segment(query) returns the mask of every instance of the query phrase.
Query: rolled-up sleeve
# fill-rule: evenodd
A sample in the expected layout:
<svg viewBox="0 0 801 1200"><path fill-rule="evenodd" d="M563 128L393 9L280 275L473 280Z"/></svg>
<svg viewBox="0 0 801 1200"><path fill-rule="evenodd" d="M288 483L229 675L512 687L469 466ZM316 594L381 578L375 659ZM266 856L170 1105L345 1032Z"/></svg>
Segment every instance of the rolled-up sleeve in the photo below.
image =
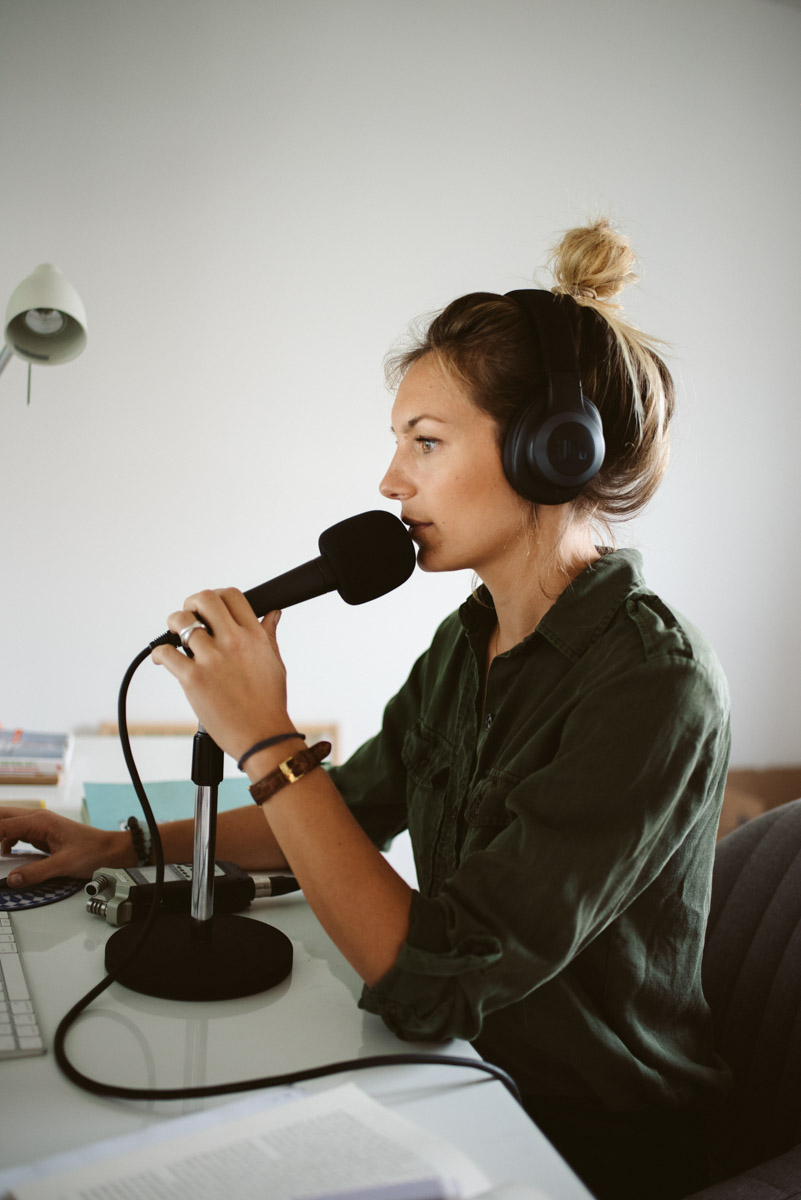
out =
<svg viewBox="0 0 801 1200"><path fill-rule="evenodd" d="M503 957L503 945L499 937L477 930L454 942L447 929L445 907L440 901L427 899L415 892L412 899L409 934L393 967L374 988L364 987L360 1005L368 1011L379 1014L390 1029L399 1037L410 1040L444 1040L457 1034L449 1031L459 1028L461 1037L475 1037L480 1027L479 1007L469 1005L467 998L473 989L465 986L467 976L478 978Z"/></svg>

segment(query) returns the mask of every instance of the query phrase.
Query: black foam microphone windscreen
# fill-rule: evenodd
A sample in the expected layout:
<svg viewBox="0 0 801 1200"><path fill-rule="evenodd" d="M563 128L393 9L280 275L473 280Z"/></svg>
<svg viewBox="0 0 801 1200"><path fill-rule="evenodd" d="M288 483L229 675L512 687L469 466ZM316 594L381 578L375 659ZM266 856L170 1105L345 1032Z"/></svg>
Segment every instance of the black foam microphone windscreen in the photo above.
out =
<svg viewBox="0 0 801 1200"><path fill-rule="evenodd" d="M343 600L351 606L370 601L394 589L407 580L413 571L416 561L414 544L405 525L391 514L380 510L372 510L335 524L321 534L318 543L321 556L330 563L337 580L335 587Z"/></svg>

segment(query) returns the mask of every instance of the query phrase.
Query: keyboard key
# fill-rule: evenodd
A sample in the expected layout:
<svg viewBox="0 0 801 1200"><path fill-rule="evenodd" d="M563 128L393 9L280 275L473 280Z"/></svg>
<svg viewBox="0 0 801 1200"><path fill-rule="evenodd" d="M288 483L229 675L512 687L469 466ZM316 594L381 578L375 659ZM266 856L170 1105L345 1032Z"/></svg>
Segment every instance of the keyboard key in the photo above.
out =
<svg viewBox="0 0 801 1200"><path fill-rule="evenodd" d="M19 1048L23 1050L33 1050L38 1051L44 1048L42 1040L39 1036L27 1036L20 1036L18 1040Z"/></svg>

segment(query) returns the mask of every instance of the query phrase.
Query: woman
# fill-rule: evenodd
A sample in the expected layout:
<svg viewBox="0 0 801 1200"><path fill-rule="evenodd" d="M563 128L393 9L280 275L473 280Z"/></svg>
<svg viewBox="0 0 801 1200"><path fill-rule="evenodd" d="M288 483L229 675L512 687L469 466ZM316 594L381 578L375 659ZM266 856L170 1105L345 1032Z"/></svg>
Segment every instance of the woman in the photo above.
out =
<svg viewBox="0 0 801 1200"><path fill-rule="evenodd" d="M612 298L633 278L629 244L603 222L568 232L554 255L556 308L571 324L584 393L599 409L605 442L602 466L571 500L534 504L507 461L510 428L544 382L544 348L520 299L478 293L460 298L435 318L424 338L393 364L400 380L391 418L398 445L380 492L399 505L425 571L473 568L482 585L443 625L384 714L382 730L344 765L323 772L311 761L295 783L274 789L277 765L305 749L286 709L285 673L276 639L279 612L258 621L240 592L230 589L190 596L168 625L191 642L192 658L167 645L152 653L180 682L200 722L227 753L240 760L263 803L220 816L217 855L255 869L291 866L318 918L366 983L361 1003L404 1038L437 1040L463 1036L515 1076L530 1114L598 1197L681 1197L703 1183L701 1117L725 1085L725 1072L713 1053L700 967L714 845L729 748L727 688L714 655L696 630L647 589L637 552L597 548L595 529L640 510L659 484L666 460L673 383L652 342L622 319ZM50 866L26 868L28 883L48 873L89 875L96 865L127 865L137 860L128 834L90 830L43 813L0 821L5 849L18 836L51 850ZM419 892L394 873L378 849L408 826L415 855ZM181 822L162 829L168 862L191 856L191 823Z"/></svg>

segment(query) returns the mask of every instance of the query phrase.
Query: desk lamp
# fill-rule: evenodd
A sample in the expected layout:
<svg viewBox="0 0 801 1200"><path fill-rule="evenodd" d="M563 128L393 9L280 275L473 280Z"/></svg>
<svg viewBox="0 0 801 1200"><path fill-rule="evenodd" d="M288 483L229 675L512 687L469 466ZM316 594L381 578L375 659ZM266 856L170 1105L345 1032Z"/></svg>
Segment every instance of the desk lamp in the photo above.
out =
<svg viewBox="0 0 801 1200"><path fill-rule="evenodd" d="M76 291L53 264L42 264L20 283L11 296L6 312L4 331L6 343L0 351L0 374L14 353L29 363L28 390L28 403L30 403L30 368L32 364L55 365L69 361L78 356L84 348L87 340L87 325L85 308Z"/></svg>

